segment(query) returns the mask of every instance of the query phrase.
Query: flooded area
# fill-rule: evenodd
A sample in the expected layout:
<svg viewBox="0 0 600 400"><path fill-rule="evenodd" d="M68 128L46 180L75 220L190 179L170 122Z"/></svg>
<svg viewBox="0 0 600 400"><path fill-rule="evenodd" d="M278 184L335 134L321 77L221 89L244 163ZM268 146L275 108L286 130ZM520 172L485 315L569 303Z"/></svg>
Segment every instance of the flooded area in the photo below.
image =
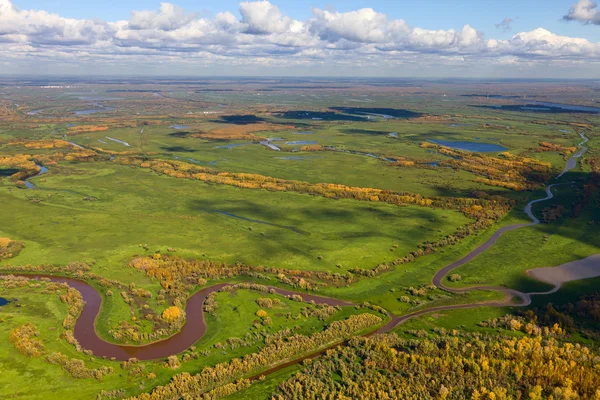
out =
<svg viewBox="0 0 600 400"><path fill-rule="evenodd" d="M107 106L98 102L96 103L91 104L94 108L87 109L83 110L76 110L75 109L74 114L78 116L89 115L103 112L116 110L116 108Z"/></svg>
<svg viewBox="0 0 600 400"><path fill-rule="evenodd" d="M230 145L215 146L216 149L232 149L236 147L244 146L246 144L228 144Z"/></svg>
<svg viewBox="0 0 600 400"><path fill-rule="evenodd" d="M600 108L587 106L575 105L560 103L549 102L535 101L528 101L529 104L553 108L557 108L565 110L573 111L577 112L596 113L600 113Z"/></svg>
<svg viewBox="0 0 600 400"><path fill-rule="evenodd" d="M452 141L431 139L429 141L436 144L454 149L475 152L500 152L508 150L506 147L497 144L477 142L461 141Z"/></svg>
<svg viewBox="0 0 600 400"><path fill-rule="evenodd" d="M284 144L289 145L308 145L317 144L317 142L315 141L289 141Z"/></svg>

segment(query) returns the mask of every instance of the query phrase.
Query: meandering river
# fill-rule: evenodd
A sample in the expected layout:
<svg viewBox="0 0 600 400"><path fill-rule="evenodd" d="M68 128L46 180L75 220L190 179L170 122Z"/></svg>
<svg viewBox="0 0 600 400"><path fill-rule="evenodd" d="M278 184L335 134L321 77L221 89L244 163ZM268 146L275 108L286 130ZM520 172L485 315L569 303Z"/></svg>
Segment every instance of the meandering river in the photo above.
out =
<svg viewBox="0 0 600 400"><path fill-rule="evenodd" d="M95 355L120 360L126 360L133 357L143 360L163 358L186 350L203 337L207 329L203 308L204 301L209 294L220 290L230 283L221 283L202 289L194 294L188 299L185 309L187 317L185 325L179 332L166 339L142 346L121 345L108 342L99 337L94 326L101 308L102 298L98 291L87 283L77 279L53 276L37 275L19 275L34 279L47 278L54 282L65 283L76 289L82 294L85 304L75 326L74 335L84 349L91 350ZM436 287L454 293L461 293L471 290L493 290L506 294L506 299L502 301L441 306L419 310L399 317L388 312L390 319L388 323L367 335L388 332L405 321L431 312L487 306L495 307L514 306L525 306L531 304L531 296L549 294L557 291L565 280L564 275L567 264L576 265L576 269L586 272L579 275L569 274L571 280L600 276L600 268L595 269L590 267L589 262L597 260L597 256L583 260L587 265L577 265L578 261L555 267L554 276L559 273L562 278L555 278L552 282L557 286L548 292L523 293L512 289L490 286L480 286L458 289L446 287L443 283L444 277L451 271L470 261L489 248L506 232L541 223L532 213L532 205L553 198L552 188L560 184L551 184L546 189L546 197L530 201L524 208L532 223L516 224L498 229L487 241L465 256L438 271L432 281ZM298 294L306 301L314 301L319 304L326 304L334 306L354 306L351 302L304 293L299 293L270 286L277 294L287 296ZM291 365L298 363L305 359L316 357L328 349L324 349L286 362L261 373L253 378L269 374ZM571 158L560 177L576 165L576 161L587 149L584 145L588 140L582 132L582 141L579 145L580 151ZM520 305L512 302L513 296L521 299ZM575 158L574 164L569 163ZM342 343L328 347L332 348Z"/></svg>

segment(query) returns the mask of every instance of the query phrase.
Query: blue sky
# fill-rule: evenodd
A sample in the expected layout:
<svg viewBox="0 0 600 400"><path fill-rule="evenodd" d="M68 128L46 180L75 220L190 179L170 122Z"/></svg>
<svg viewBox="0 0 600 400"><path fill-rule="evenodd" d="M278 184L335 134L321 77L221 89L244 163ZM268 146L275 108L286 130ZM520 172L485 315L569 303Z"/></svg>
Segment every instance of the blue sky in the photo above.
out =
<svg viewBox="0 0 600 400"><path fill-rule="evenodd" d="M592 0L501 0L422 0L418 1L380 0L254 0L243 2L228 0L213 1L171 0L166 1L110 0L90 2L79 0L0 0L0 73L47 73L86 74L99 73L124 74L237 75L455 76L460 77L557 77L600 78L600 7ZM504 19L510 22L498 27Z"/></svg>
<svg viewBox="0 0 600 400"><path fill-rule="evenodd" d="M312 8L324 8L331 7L338 11L343 12L369 7L386 14L391 18L406 20L409 24L428 29L442 29L459 28L466 24L470 24L490 37L507 38L516 32L527 31L542 27L560 35L582 37L595 41L600 41L600 28L565 22L560 19L574 2L569 0L493 0L421 0L417 1L393 0L328 0L324 1L282 0L274 2L284 14L297 19L306 19L310 17ZM97 18L112 21L128 19L132 10L158 9L161 1L136 0L113 0L93 1L71 0L16 0L12 3L22 9L41 9L72 18ZM213 15L226 10L233 12L237 15L239 1L230 0L208 1L186 0L176 0L172 2L185 9ZM513 19L513 29L505 33L494 26L506 17Z"/></svg>

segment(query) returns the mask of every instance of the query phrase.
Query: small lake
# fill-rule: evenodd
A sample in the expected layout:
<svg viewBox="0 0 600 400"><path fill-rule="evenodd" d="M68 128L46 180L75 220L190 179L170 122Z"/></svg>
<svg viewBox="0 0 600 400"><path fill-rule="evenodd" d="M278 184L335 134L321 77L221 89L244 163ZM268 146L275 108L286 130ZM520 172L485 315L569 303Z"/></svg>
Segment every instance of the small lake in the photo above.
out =
<svg viewBox="0 0 600 400"><path fill-rule="evenodd" d="M315 141L289 141L284 144L289 145L308 145L317 144L317 142Z"/></svg>
<svg viewBox="0 0 600 400"><path fill-rule="evenodd" d="M558 108L566 110L574 111L578 111L592 113L597 112L595 113L600 113L600 108L594 107L575 105L560 103L548 102L534 101L530 101L527 103L531 104L548 107Z"/></svg>
<svg viewBox="0 0 600 400"><path fill-rule="evenodd" d="M102 107L104 108L94 109L80 110L74 111L75 115L81 116L82 115L88 115L102 112L115 110L115 108L111 107Z"/></svg>
<svg viewBox="0 0 600 400"><path fill-rule="evenodd" d="M172 125L168 127L174 129L178 130L189 129L189 126L183 125Z"/></svg>
<svg viewBox="0 0 600 400"><path fill-rule="evenodd" d="M431 139L430 142L447 147L453 148L453 149L469 151L474 152L500 152L508 150L506 147L496 144L479 142L459 141L455 141L437 140Z"/></svg>
<svg viewBox="0 0 600 400"><path fill-rule="evenodd" d="M117 100L121 100L124 98L114 97L99 96L95 96L91 95L93 96L79 96L78 99L86 101L106 101Z"/></svg>
<svg viewBox="0 0 600 400"><path fill-rule="evenodd" d="M9 303L9 301L7 299L0 297L0 306L3 306Z"/></svg>
<svg viewBox="0 0 600 400"><path fill-rule="evenodd" d="M246 144L228 144L230 145L216 146L215 147L215 148L220 149L232 149L236 147L244 146Z"/></svg>

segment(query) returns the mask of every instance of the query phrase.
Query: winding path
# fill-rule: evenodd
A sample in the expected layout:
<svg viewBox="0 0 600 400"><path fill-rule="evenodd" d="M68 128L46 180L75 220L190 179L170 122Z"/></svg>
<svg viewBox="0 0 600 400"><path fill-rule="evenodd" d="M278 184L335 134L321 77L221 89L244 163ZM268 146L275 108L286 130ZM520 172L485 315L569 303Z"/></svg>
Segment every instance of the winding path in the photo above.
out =
<svg viewBox="0 0 600 400"><path fill-rule="evenodd" d="M539 199L532 200L525 206L524 211L532 221L531 223L510 225L499 229L484 243L464 257L448 265L436 273L431 282L438 288L454 293L463 293L472 290L491 290L505 293L510 298L502 305L525 306L531 304L531 296L536 295L545 295L553 293L560 289L560 285L556 285L552 290L544 292L538 292L524 293L513 289L491 286L475 286L463 288L450 288L444 285L443 280L445 276L453 270L469 262L495 244L499 237L507 232L518 229L539 224L540 220L533 214L532 207L534 204L552 199L554 196L551 190L557 186L568 184L572 184L574 182L567 182L548 185L545 190L546 192L546 197ZM579 134L583 140L578 146L580 150L568 160L564 170L556 179L560 178L566 173L576 167L576 159L581 157L588 147L582 146L589 140L583 132ZM515 304L511 303L511 297L518 297L522 300L520 304ZM471 304L472 307L477 307L483 303Z"/></svg>
<svg viewBox="0 0 600 400"><path fill-rule="evenodd" d="M133 357L143 360L149 360L162 358L185 351L204 336L207 329L204 316L203 303L208 295L221 289L231 283L221 283L202 289L191 296L186 303L186 323L179 332L166 339L141 346L120 345L107 342L98 336L95 327L95 323L101 308L102 298L96 289L84 281L72 278L42 275L21 275L35 280L45 278L55 282L65 283L76 289L82 294L85 304L74 328L74 335L84 349L90 350L97 356L116 359L122 361ZM506 232L541 223L532 213L532 205L553 198L552 188L566 183L548 185L545 198L529 201L524 210L531 219L531 223L510 225L499 229L484 243L464 257L443 268L434 275L432 282L436 287L454 293L462 293L472 290L491 290L506 293L506 300L502 301L441 306L423 309L399 317L389 313L390 321L378 329L363 336L388 332L405 321L431 312L487 306L495 307L516 306L525 306L531 304L531 296L549 294L559 290L560 285L547 292L524 293L513 289L491 286L479 286L455 289L443 285L443 279L448 273L470 261L489 248ZM306 301L314 301L319 304L326 304L334 306L353 306L353 303L337 299L290 291L274 287L268 287L278 294L286 296L298 294ZM313 358L327 350L340 345L339 343L327 348L274 367L257 375L251 379L270 374L288 366L296 364L307 358ZM580 150L568 161L564 171L557 177L559 178L576 166L576 161L570 161L582 156L587 149L584 145L589 139L581 132L582 141L579 145ZM514 296L522 300L518 305L512 302Z"/></svg>

